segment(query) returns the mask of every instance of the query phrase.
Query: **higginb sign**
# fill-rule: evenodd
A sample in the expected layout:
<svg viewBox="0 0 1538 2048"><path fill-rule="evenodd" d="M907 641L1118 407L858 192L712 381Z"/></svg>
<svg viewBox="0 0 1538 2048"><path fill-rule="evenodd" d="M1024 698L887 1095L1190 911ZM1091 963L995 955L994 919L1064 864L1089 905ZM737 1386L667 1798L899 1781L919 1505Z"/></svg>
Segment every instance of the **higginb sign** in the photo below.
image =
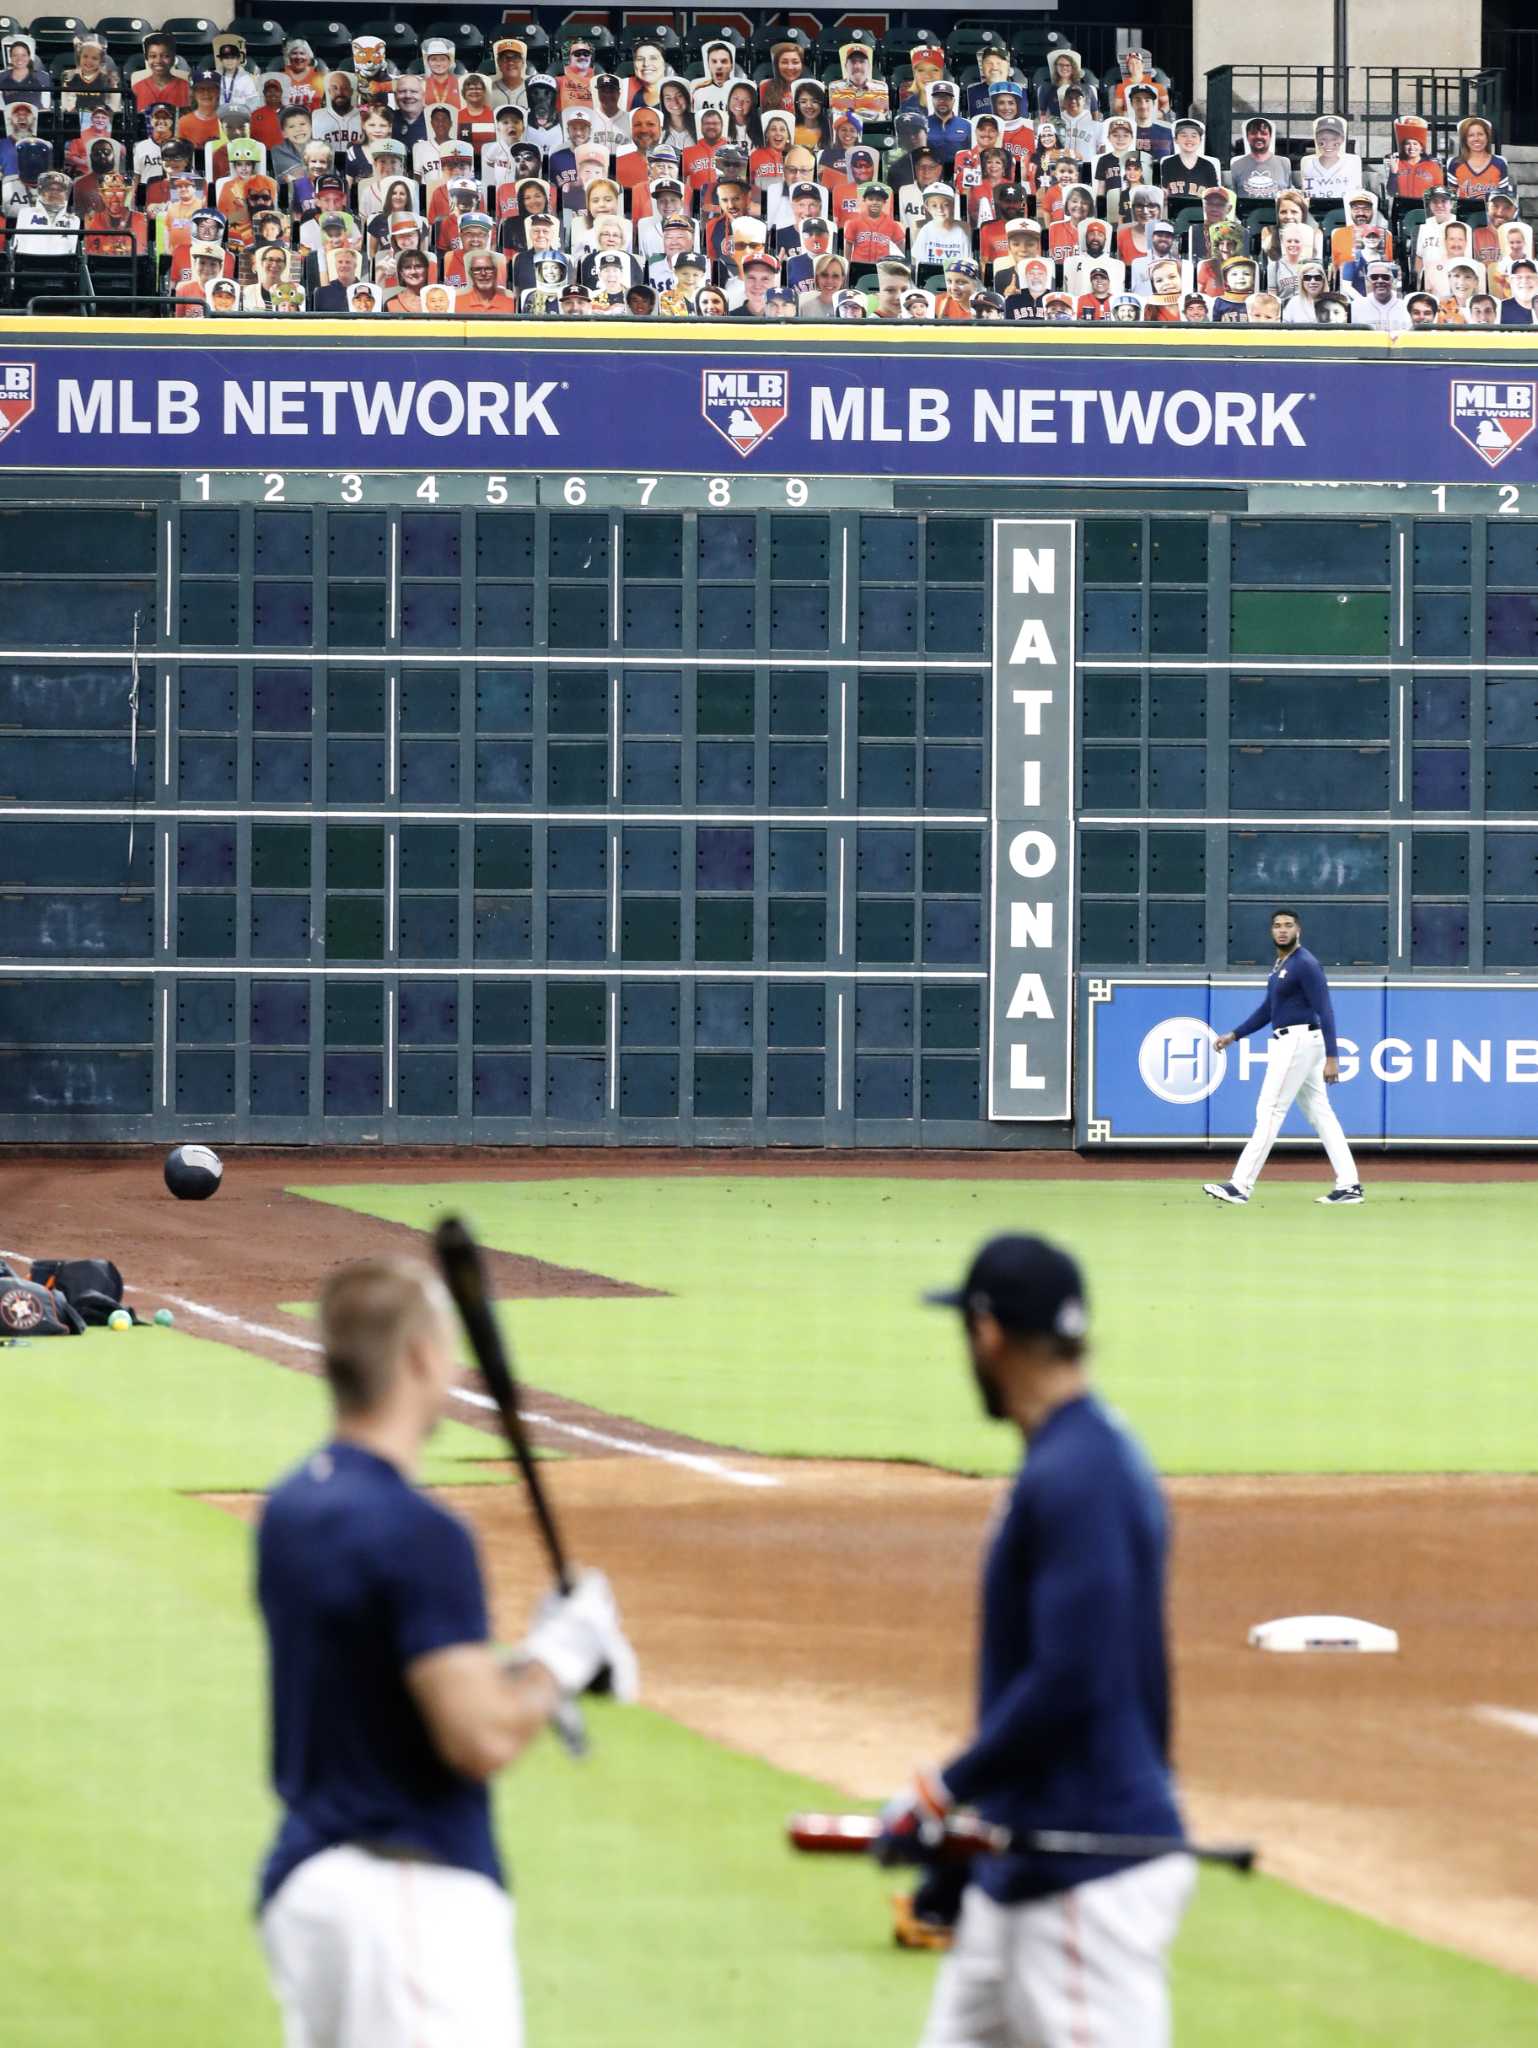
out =
<svg viewBox="0 0 1538 2048"><path fill-rule="evenodd" d="M1538 1142L1538 984L1343 979L1331 976L1342 1076L1330 1099L1354 1142L1422 1145ZM1080 1073L1079 1142L1089 1145L1242 1145L1252 1127L1270 1034L1263 1032L1218 1052L1214 1039L1250 1013L1262 993L1262 975L1142 981L1081 975L1079 989ZM1313 1136L1296 1109L1283 1127L1283 1140Z"/></svg>
<svg viewBox="0 0 1538 2048"><path fill-rule="evenodd" d="M0 466L101 471L256 469L578 471L711 475L729 453L761 474L1190 483L1454 483L1538 476L1538 387L1519 348L1469 374L1386 347L1366 358L1327 356L1285 343L1252 352L1179 354L1180 343L1091 345L1055 329L1052 345L992 329L954 336L903 329L904 346L878 333L833 342L815 335L693 333L545 339L514 320L497 339L412 347L391 323L387 339L306 340L279 321L251 340L242 323L185 322L147 347L29 341L27 360L0 361Z"/></svg>

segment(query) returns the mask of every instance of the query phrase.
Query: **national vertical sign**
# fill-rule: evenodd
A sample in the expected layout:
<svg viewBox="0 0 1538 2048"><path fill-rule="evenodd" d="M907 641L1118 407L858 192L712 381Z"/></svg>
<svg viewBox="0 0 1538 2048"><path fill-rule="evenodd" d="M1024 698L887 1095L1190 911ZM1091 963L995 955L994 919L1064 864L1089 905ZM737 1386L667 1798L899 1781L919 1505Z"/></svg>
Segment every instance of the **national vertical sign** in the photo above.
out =
<svg viewBox="0 0 1538 2048"><path fill-rule="evenodd" d="M989 1116L992 1120L1050 1121L1071 1115L1073 896L1075 537L1072 520L995 520L993 532L993 776L991 830L991 894Z"/></svg>

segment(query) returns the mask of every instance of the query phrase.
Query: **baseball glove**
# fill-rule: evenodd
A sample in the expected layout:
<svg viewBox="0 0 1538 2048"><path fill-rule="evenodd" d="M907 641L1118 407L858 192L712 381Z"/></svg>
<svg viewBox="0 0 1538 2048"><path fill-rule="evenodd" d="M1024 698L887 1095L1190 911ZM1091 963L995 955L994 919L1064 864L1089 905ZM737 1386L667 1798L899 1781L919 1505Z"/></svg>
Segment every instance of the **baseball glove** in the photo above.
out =
<svg viewBox="0 0 1538 2048"><path fill-rule="evenodd" d="M911 1892L891 1895L894 1944L901 1948L942 1951L950 1948L967 1878L965 1866L941 1866Z"/></svg>

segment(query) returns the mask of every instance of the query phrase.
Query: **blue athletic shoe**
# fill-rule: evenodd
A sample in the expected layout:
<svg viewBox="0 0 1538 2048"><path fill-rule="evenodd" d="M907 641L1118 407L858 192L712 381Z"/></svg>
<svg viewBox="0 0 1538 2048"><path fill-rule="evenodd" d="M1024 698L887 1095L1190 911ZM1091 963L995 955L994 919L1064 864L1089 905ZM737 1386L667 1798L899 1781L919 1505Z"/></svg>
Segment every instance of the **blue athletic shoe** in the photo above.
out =
<svg viewBox="0 0 1538 2048"><path fill-rule="evenodd" d="M1230 1182L1221 1184L1210 1183L1203 1186L1203 1192L1215 1200L1226 1204L1244 1205L1250 1197Z"/></svg>
<svg viewBox="0 0 1538 2048"><path fill-rule="evenodd" d="M1354 1184L1348 1187L1335 1189L1315 1199L1319 1205L1337 1205L1360 1204L1365 1200L1361 1184Z"/></svg>

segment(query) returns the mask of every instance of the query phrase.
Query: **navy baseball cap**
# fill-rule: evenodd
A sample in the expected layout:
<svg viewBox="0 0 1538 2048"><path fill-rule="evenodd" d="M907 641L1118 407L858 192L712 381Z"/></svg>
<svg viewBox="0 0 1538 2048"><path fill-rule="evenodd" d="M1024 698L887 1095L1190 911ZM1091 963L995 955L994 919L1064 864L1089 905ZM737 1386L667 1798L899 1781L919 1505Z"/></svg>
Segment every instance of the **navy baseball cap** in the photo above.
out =
<svg viewBox="0 0 1538 2048"><path fill-rule="evenodd" d="M1017 1335L1051 1334L1066 1338L1082 1337L1087 1327L1086 1293L1078 1264L1069 1254L1039 1237L1008 1233L989 1240L975 1255L960 1288L926 1293L922 1300L931 1305L991 1314L1006 1329Z"/></svg>

